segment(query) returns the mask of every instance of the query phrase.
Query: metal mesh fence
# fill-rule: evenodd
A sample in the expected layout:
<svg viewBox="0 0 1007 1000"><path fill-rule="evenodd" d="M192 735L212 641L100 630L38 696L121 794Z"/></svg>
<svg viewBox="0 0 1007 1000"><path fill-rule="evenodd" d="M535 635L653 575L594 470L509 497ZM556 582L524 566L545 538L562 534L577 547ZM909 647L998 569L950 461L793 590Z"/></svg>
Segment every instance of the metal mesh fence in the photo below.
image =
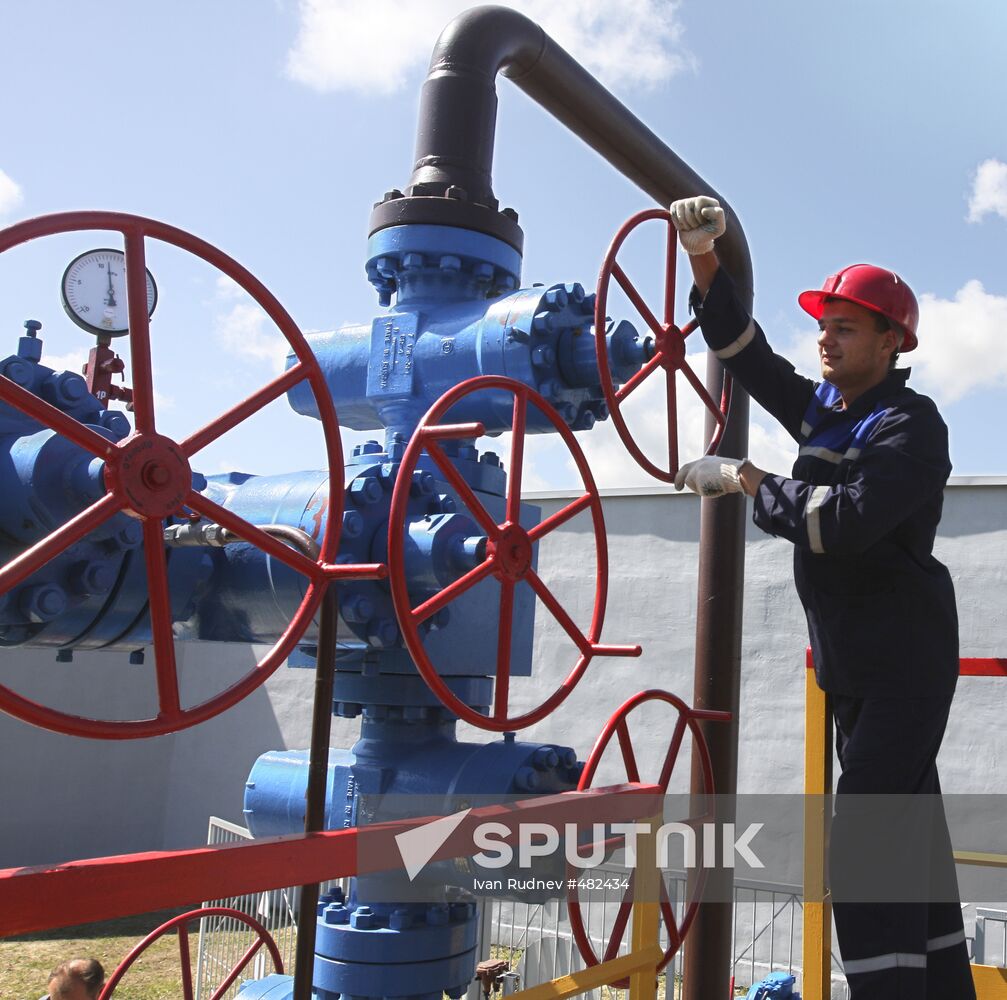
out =
<svg viewBox="0 0 1007 1000"><path fill-rule="evenodd" d="M208 1000L230 971L239 962L254 939L254 933L232 917L208 917L200 921L196 970L194 986L195 1000ZM205 906L225 906L254 917L267 929L277 944L286 971L292 973L296 946L296 917L300 887L291 887L203 902ZM252 839L248 829L215 817L210 817L207 844L214 845L232 843ZM264 950L260 950L236 982L223 996L222 1000L236 996L243 981L266 976L273 971L271 960ZM322 893L341 882L328 882L322 885Z"/></svg>
<svg viewBox="0 0 1007 1000"><path fill-rule="evenodd" d="M534 986L585 966L572 934L564 900L527 903L488 899L483 905L478 951L479 958L505 958L520 978L521 987ZM799 888L738 881L734 889L732 975L738 991L760 981L770 970L782 968L797 974L803 921ZM246 928L230 918L207 918L200 923L195 990L196 1000L206 1000L246 950L251 940ZM293 973L299 888L295 887L206 902L207 906L228 906L255 917L273 934L288 972ZM598 956L605 954L622 899L621 890L604 888L583 903L583 926ZM659 995L671 1000L680 996L685 969L684 949L680 949L666 967L659 983ZM246 828L211 817L207 843L222 844L251 839ZM684 874L666 873L666 886L677 923L681 925L685 913L686 885ZM267 975L272 969L267 955L260 953L226 996L235 997L242 980ZM629 992L607 988L591 993L591 1000L626 1000ZM625 869L609 865L598 870L599 875L624 875ZM628 932L619 945L618 954L629 953ZM661 943L666 949L669 935L662 921ZM845 983L837 982L836 997L843 997ZM470 1000L480 997L476 987L470 993ZM323 892L340 883L324 883Z"/></svg>

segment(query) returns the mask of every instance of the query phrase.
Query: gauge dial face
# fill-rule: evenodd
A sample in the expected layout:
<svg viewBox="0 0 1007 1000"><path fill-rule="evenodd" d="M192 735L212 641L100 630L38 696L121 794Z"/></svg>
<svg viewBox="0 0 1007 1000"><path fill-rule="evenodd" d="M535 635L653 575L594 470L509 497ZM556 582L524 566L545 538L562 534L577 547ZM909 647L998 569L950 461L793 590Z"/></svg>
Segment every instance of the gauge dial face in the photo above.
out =
<svg viewBox="0 0 1007 1000"><path fill-rule="evenodd" d="M126 293L125 254L121 251L110 249L94 249L79 255L68 266L62 279L62 298L64 307L71 319L78 325L92 333L105 336L120 336L128 333L128 313ZM150 271L146 269L147 315L153 314L157 299L156 285Z"/></svg>

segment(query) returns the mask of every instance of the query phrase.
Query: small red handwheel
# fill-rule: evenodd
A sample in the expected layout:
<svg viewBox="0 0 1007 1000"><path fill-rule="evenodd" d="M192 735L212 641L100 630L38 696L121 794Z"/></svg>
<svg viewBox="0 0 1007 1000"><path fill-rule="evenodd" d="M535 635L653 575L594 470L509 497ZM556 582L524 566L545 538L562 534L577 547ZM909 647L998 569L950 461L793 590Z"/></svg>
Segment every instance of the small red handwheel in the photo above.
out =
<svg viewBox="0 0 1007 1000"><path fill-rule="evenodd" d="M327 521L317 560L312 560L192 489L190 461L195 454L303 380L309 382L322 423L330 482L341 482L343 463L338 421L323 373L297 325L268 289L246 269L215 247L184 231L150 219L120 213L86 211L55 214L28 220L0 231L0 253L42 236L87 230L119 231L124 239L133 399L135 430L117 444L1 375L0 399L105 462L105 495L0 568L0 594L6 593L114 515L123 512L141 521L159 710L155 718L139 720L102 720L82 717L43 706L0 685L0 710L41 727L72 735L108 739L147 737L182 730L219 714L259 687L283 662L312 620L328 582L336 577L383 575L383 567L336 566L343 501L341 490L332 490ZM156 431L146 286L145 239L159 240L187 251L217 267L243 288L264 310L289 343L297 360L286 372L182 441L177 443ZM275 645L241 680L204 702L184 709L180 702L163 531L165 518L182 512L185 507L221 525L303 575L308 581L301 604Z"/></svg>
<svg viewBox="0 0 1007 1000"><path fill-rule="evenodd" d="M498 732L519 730L543 719L569 695L595 656L639 656L641 647L600 644L606 606L608 574L606 533L601 501L587 461L567 423L545 399L524 384L502 376L480 376L461 383L444 394L422 418L403 455L392 498L389 520L388 566L390 587L403 639L422 677L446 707L460 718L480 728ZM423 451L434 461L488 539L484 561L417 606L411 604L405 567L405 535L412 474ZM467 590L492 575L500 581L500 603L494 697L490 715L486 717L459 699L449 688L426 653L419 626ZM558 688L538 707L520 716L508 716L512 625L515 588L521 582L528 584L580 651L578 659ZM485 431L481 424L442 424L443 417L463 396L487 390L503 391L513 396L511 453L504 522L497 524L440 446L442 440L478 438ZM594 529L597 571L593 615L588 632L584 634L533 568L533 545L583 510L590 510ZM526 529L519 523L527 409L531 404L550 421L571 452L585 489L582 495L534 527Z"/></svg>
<svg viewBox="0 0 1007 1000"><path fill-rule="evenodd" d="M238 910L226 907L205 907L182 914L167 921L148 935L131 950L108 979L97 1000L109 1000L125 974L147 948L170 931L177 931L180 956L182 983L182 995L185 1000L193 1000L194 994L188 924L209 917L222 917L244 924L256 934L255 940L238 960L211 995L209 1000L218 1000L225 996L240 974L263 946L267 949L276 972L283 974L282 958L274 940L265 927L254 918Z"/></svg>
<svg viewBox="0 0 1007 1000"><path fill-rule="evenodd" d="M731 713L692 708L672 693L653 689L640 692L629 699L612 715L600 734L585 765L576 790L583 791L591 787L600 762L613 737L617 736L628 783L641 783L641 777L627 721L629 714L640 705L652 701L665 702L677 711L677 719L656 784L666 793L686 731L691 730L703 777L703 798L711 802L715 791L712 765L707 743L698 724L699 720L730 721ZM615 919L603 957L598 957L586 929L577 888L576 872L570 869L568 912L573 935L584 961L590 966L617 957L631 912L634 880L632 872ZM686 902L683 919L679 926L662 878L660 907L669 942L658 968L663 969L680 947L696 916L706 879L707 869L701 866L693 883L691 895ZM710 814L684 820L691 825L711 820ZM628 978L612 985L618 988L628 988Z"/></svg>
<svg viewBox="0 0 1007 1000"><path fill-rule="evenodd" d="M599 275L595 308L595 341L601 386L615 426L624 444L637 463L651 475L664 482L673 482L679 466L677 394L676 373L680 371L716 422L716 429L706 448L706 455L714 454L720 443L730 407L732 383L730 376L725 373L721 401L719 406L710 395L701 379L686 361L686 338L698 327L695 319L680 328L674 323L677 235L670 213L662 209L649 209L634 215L618 230L606 255ZM626 383L616 389L610 371L606 339L607 303L610 280L614 277L652 333L652 355ZM664 299L660 322L616 260L620 248L633 230L649 220L661 220L668 228ZM659 369L665 372L668 468L659 467L643 453L629 429L621 409L622 404L648 377Z"/></svg>

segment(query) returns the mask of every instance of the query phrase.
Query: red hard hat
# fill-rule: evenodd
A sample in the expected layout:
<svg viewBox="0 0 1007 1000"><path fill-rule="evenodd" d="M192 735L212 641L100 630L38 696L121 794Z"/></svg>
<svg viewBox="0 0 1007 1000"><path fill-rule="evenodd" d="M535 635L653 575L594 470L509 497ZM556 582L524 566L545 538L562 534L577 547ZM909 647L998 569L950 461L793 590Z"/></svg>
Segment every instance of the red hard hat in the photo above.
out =
<svg viewBox="0 0 1007 1000"><path fill-rule="evenodd" d="M899 352L907 352L916 348L918 342L916 334L919 315L918 303L912 290L895 272L869 264L853 264L827 278L820 290L811 290L801 293L798 298L799 305L815 319L820 319L826 299L835 298L850 301L881 314L902 330L904 335Z"/></svg>

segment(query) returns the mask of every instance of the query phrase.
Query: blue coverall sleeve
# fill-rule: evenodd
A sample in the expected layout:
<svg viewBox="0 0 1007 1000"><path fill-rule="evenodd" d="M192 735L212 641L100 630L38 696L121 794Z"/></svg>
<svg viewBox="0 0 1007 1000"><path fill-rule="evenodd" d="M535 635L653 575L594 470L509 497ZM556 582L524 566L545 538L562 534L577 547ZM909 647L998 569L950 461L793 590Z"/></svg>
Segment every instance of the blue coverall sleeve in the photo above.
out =
<svg viewBox="0 0 1007 1000"><path fill-rule="evenodd" d="M793 365L771 349L762 330L742 306L726 271L720 267L706 296L701 301L695 288L690 300L700 322L705 341L721 362L753 398L777 420L796 441L801 441L803 419L816 386L815 382L796 373Z"/></svg>
<svg viewBox="0 0 1007 1000"><path fill-rule="evenodd" d="M849 466L848 480L824 486L776 475L766 475L755 495L754 522L765 531L793 542L796 546L816 554L851 555L862 553L898 528L911 514L943 489L951 468L948 458L947 429L931 400L915 395L911 403L902 402L899 407L885 412L868 439L858 460Z"/></svg>

